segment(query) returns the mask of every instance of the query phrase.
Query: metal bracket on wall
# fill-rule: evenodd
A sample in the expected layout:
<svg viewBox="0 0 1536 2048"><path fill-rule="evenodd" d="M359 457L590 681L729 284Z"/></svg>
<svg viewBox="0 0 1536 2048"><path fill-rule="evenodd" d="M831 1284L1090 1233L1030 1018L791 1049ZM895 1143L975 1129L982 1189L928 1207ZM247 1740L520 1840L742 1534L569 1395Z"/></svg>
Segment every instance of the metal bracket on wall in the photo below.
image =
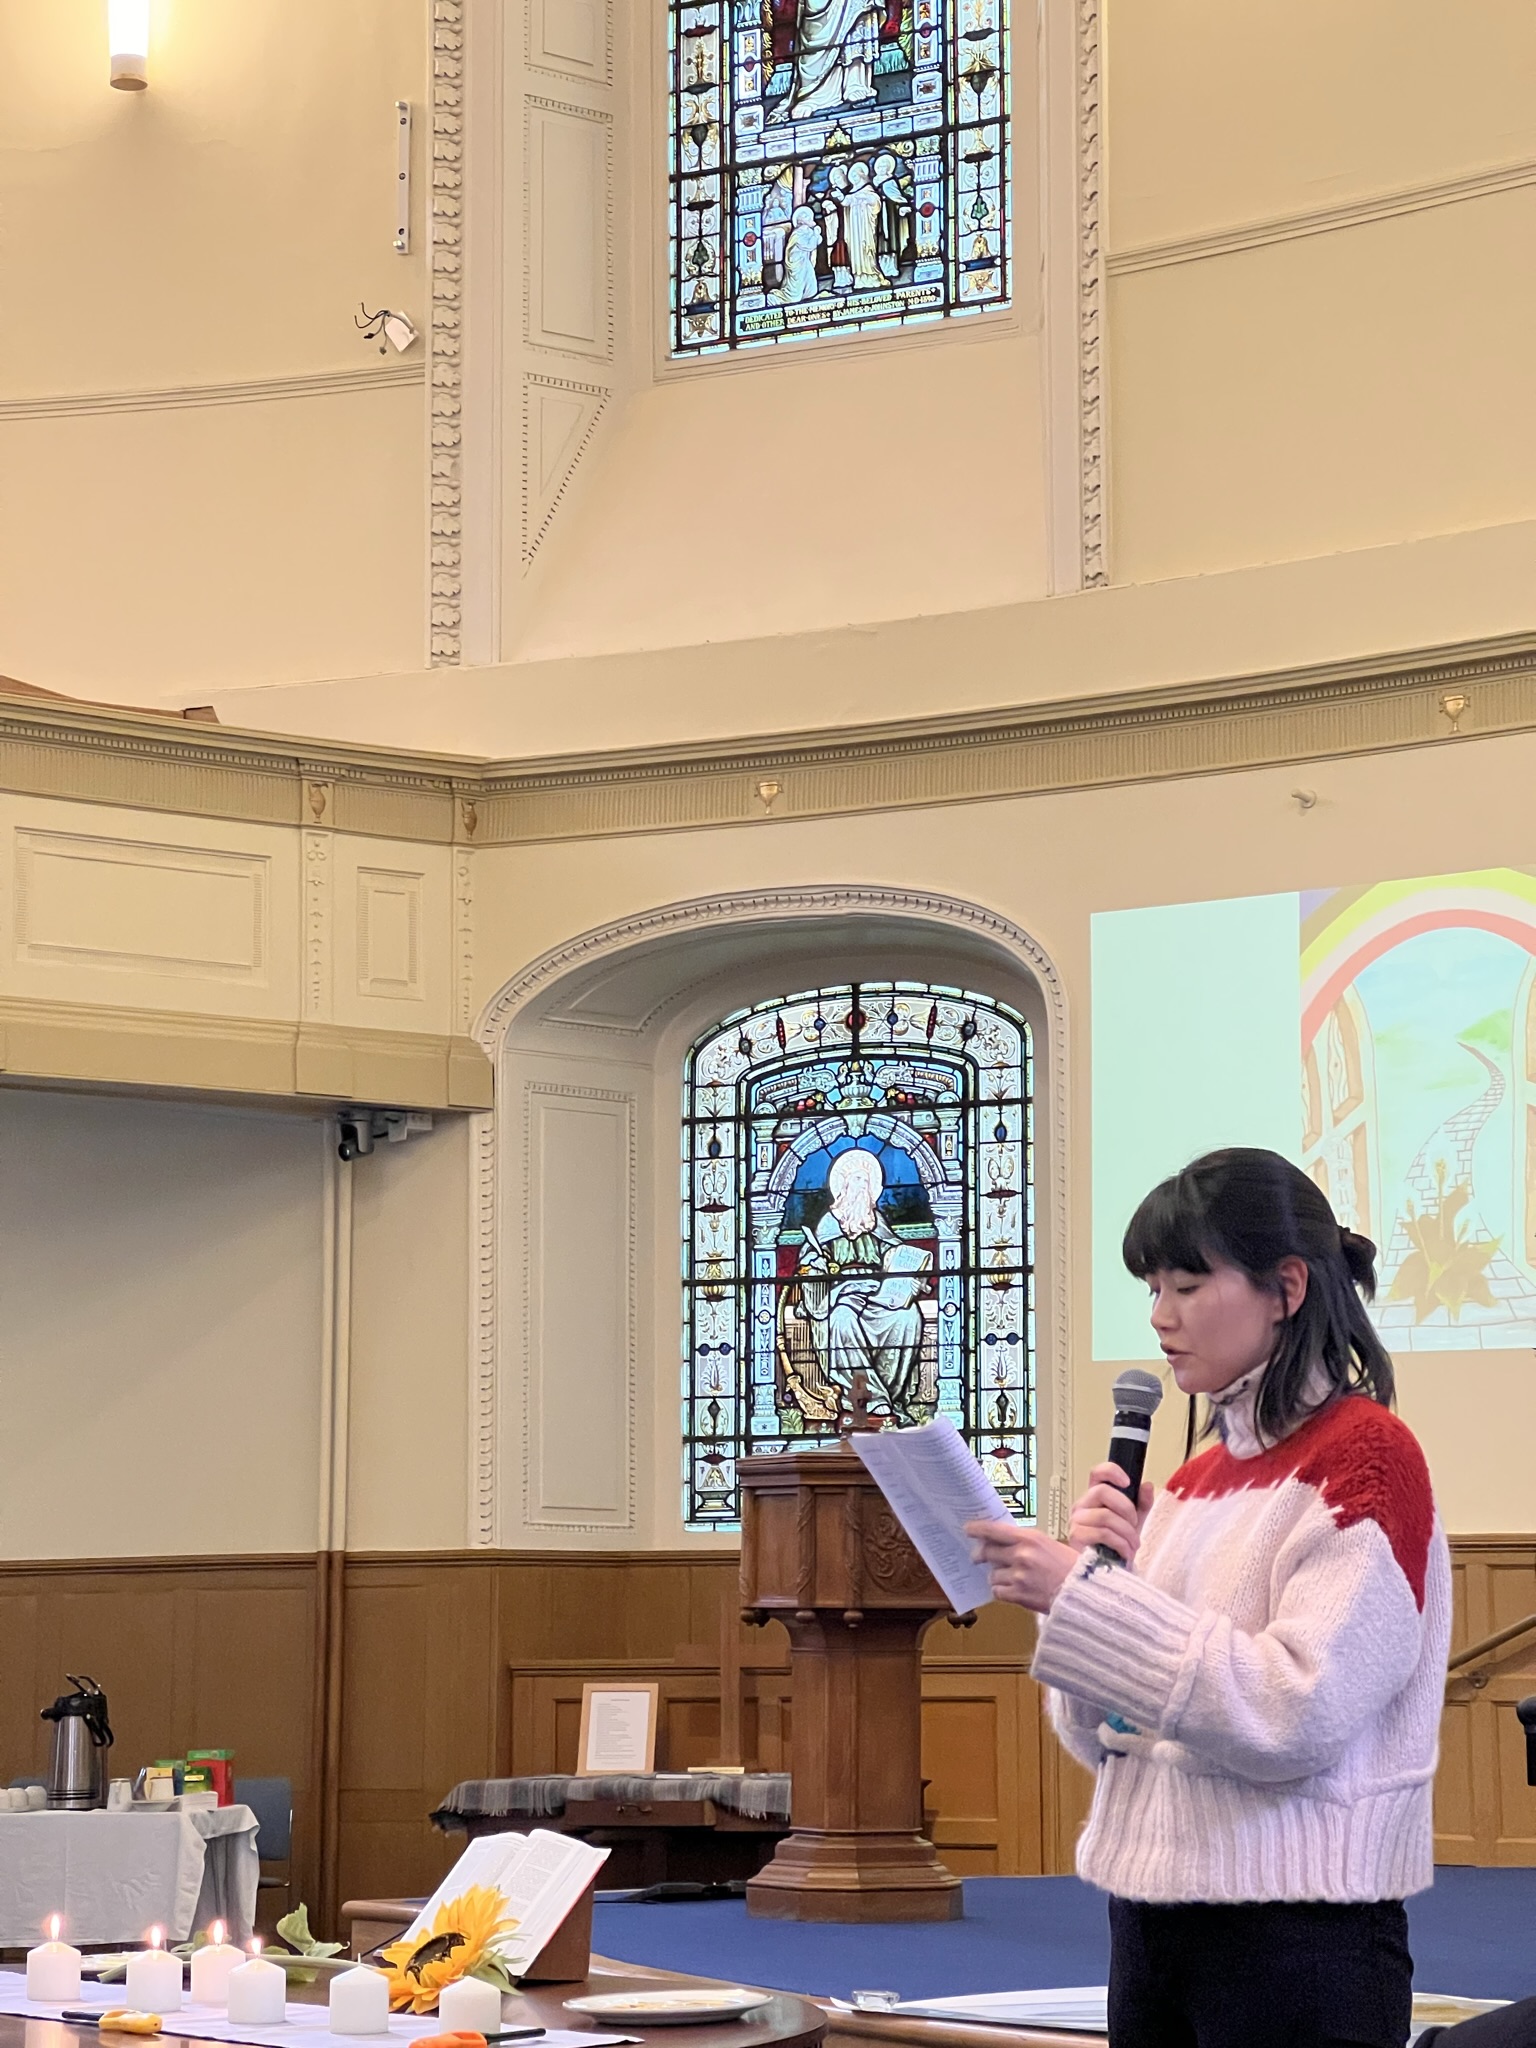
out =
<svg viewBox="0 0 1536 2048"><path fill-rule="evenodd" d="M410 252L411 196L411 154L412 110L410 102L401 100L395 103L397 122L397 223L393 246L397 253L405 254Z"/></svg>

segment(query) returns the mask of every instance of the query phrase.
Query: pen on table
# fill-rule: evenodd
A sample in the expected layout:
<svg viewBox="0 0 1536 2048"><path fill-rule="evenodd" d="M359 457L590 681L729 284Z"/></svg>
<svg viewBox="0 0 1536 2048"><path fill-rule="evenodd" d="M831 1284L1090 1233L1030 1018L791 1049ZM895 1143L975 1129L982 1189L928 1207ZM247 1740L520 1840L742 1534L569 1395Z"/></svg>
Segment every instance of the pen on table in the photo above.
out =
<svg viewBox="0 0 1536 2048"><path fill-rule="evenodd" d="M98 2030L119 2032L156 2037L161 2031L160 2015L115 2007L106 2011L84 2010L64 2010L61 2015L63 2021L78 2025L95 2026Z"/></svg>
<svg viewBox="0 0 1536 2048"><path fill-rule="evenodd" d="M541 2026L530 2026L483 2034L475 2030L454 2031L425 2036L410 2044L410 2048L447 2048L447 2044L454 2044L454 2048L481 2048L481 2044L490 2044L538 2039L545 2035L546 2029Z"/></svg>

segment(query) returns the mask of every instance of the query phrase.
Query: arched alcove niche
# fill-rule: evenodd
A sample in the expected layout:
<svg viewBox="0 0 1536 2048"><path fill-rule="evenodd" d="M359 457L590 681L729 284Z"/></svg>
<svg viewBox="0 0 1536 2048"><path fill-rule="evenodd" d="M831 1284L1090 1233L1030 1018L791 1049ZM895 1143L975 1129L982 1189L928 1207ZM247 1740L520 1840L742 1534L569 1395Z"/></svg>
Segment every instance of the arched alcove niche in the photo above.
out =
<svg viewBox="0 0 1536 2048"><path fill-rule="evenodd" d="M683 1059L699 1033L738 1007L821 984L896 977L959 985L1013 1004L1030 1022L1035 1052L1038 1422L1042 1521L1058 1523L1071 1429L1066 1325L1066 1016L1060 977L1038 941L1003 917L965 901L892 889L810 888L677 903L577 937L520 972L486 1007L477 1035L497 1067L497 1110L476 1120L469 1538L472 1545L508 1548L720 1549L728 1539L685 1532L680 1497L680 1128Z"/></svg>

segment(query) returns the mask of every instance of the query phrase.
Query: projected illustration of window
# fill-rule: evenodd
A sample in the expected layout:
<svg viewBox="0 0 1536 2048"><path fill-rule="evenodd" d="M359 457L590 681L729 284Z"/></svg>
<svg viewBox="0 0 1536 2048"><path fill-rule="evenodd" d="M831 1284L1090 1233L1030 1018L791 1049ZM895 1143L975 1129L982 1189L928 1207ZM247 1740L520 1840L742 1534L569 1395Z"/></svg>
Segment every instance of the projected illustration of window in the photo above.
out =
<svg viewBox="0 0 1536 2048"><path fill-rule="evenodd" d="M1224 1144L1266 1144L1294 1159L1323 1187L1341 1221L1378 1244L1378 1292L1371 1313L1388 1347L1399 1353L1536 1346L1536 875L1503 869L1104 914L1093 919L1095 1355L1108 1359L1154 1356L1144 1293L1120 1271L1119 1234L1143 1192L1199 1152Z"/></svg>
<svg viewBox="0 0 1536 2048"><path fill-rule="evenodd" d="M675 355L692 355L827 333L871 330L1006 306L1010 296L1008 0L670 0L670 170L671 348Z"/></svg>
<svg viewBox="0 0 1536 2048"><path fill-rule="evenodd" d="M698 1041L686 1061L683 1146L684 1514L690 1528L731 1527L739 1517L736 1459L829 1442L859 1374L873 1410L906 1425L944 1414L961 1430L1016 1515L1034 1514L1034 1215L1030 1037L1025 1020L1003 1004L960 990L903 981L832 986L735 1012Z"/></svg>

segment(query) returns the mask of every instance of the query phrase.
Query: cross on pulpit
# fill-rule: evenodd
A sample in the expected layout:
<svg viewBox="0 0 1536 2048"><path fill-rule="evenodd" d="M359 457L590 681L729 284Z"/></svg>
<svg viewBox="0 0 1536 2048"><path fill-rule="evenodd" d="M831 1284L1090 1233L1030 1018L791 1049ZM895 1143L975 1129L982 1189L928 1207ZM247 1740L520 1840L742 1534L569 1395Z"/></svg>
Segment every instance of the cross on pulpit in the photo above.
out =
<svg viewBox="0 0 1536 2048"><path fill-rule="evenodd" d="M880 1430L882 1418L871 1415L869 1403L870 1395L868 1375L863 1369L853 1373L849 1390L839 1390L839 1409L838 1436L845 1444L853 1433Z"/></svg>

